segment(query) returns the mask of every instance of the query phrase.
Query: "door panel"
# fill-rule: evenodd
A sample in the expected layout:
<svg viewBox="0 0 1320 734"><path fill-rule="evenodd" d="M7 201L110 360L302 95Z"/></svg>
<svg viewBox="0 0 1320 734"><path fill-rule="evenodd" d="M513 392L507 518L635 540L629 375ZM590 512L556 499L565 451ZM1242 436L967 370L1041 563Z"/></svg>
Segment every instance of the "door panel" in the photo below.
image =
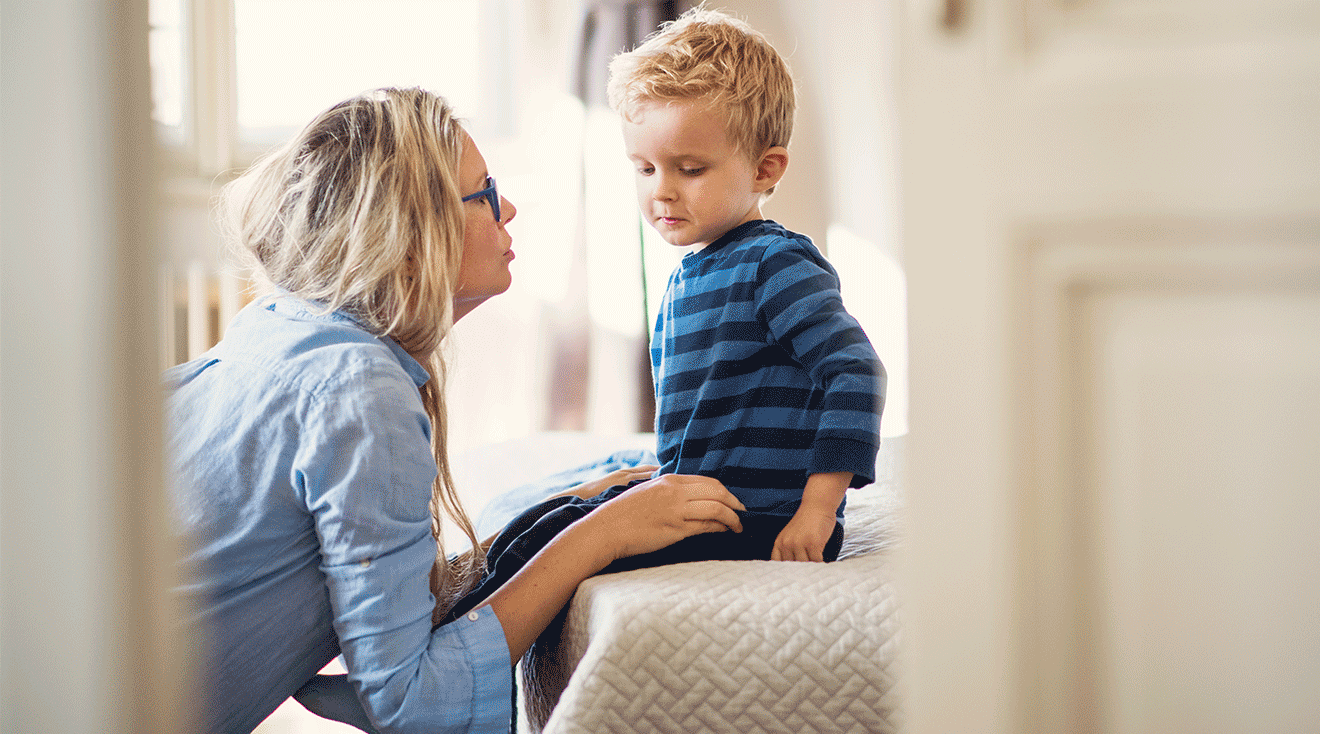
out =
<svg viewBox="0 0 1320 734"><path fill-rule="evenodd" d="M955 30L942 22L946 3L912 1L901 4L900 139L911 353L909 606L912 631L912 731L1014 732L1320 731L1320 634L1311 621L1320 611L1320 552L1307 534L1320 503L1320 205L1320 13L1317 3L1156 0L969 2Z"/></svg>
<svg viewBox="0 0 1320 734"><path fill-rule="evenodd" d="M1088 615L1101 684L1100 730L1122 732L1320 732L1320 707L1312 702L1320 686L1320 632L1314 618L1320 607L1320 543L1315 542L1315 518L1320 517L1320 431L1314 430L1320 407L1320 339L1298 340L1297 335L1320 325L1320 290L1277 291L1188 289L1097 292L1083 304L1087 335L1096 356L1085 390L1093 417L1087 449L1095 465L1090 497L1093 606Z"/></svg>
<svg viewBox="0 0 1320 734"><path fill-rule="evenodd" d="M1241 732L1246 721L1278 721L1277 731L1308 731L1320 724L1320 707L1280 708L1278 697L1304 702L1320 681L1320 639L1304 610L1320 610L1320 546L1309 539L1320 501L1315 478L1320 472L1320 338L1305 338L1320 326L1320 244L1231 231L1096 229L1052 233L1028 250L1023 373L1025 400L1021 550L1023 639L1024 719L1032 731Z"/></svg>

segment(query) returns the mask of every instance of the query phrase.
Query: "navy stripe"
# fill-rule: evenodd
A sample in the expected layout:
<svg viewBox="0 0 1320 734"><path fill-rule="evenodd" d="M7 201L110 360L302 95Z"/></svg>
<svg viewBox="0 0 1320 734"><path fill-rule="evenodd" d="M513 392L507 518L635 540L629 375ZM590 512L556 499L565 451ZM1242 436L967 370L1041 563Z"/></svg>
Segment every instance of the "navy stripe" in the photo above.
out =
<svg viewBox="0 0 1320 734"><path fill-rule="evenodd" d="M822 391L799 388L775 386L764 386L732 396L707 400L698 405L692 414L693 420L700 420L727 416L746 408L753 407L814 410L819 408L824 395Z"/></svg>
<svg viewBox="0 0 1320 734"><path fill-rule="evenodd" d="M864 413L878 412L879 402L877 394L869 392L834 392L829 395L827 406L829 410L833 411L837 410Z"/></svg>
<svg viewBox="0 0 1320 734"><path fill-rule="evenodd" d="M763 252L758 269L758 280L765 284L773 284L777 276L786 271L802 270L804 265L810 265L814 270L825 273L834 282L820 287L838 288L837 272L832 267L808 240L805 244L800 242L798 247L790 249L780 248L769 254Z"/></svg>
<svg viewBox="0 0 1320 734"><path fill-rule="evenodd" d="M805 363L816 363L826 358L832 354L841 354L859 346L869 349L869 341L862 330L854 327L845 330L832 332L819 344L803 352L801 360ZM876 372L867 359L861 358L844 370L846 373L870 376L874 376ZM865 354L864 350L858 349L859 356Z"/></svg>
<svg viewBox="0 0 1320 734"><path fill-rule="evenodd" d="M731 447L766 448L787 450L809 448L815 442L816 430L755 427L744 427L727 431L703 438L689 436L684 442L685 450L697 454L705 453L713 447Z"/></svg>
<svg viewBox="0 0 1320 734"><path fill-rule="evenodd" d="M680 316L688 316L715 309L723 309L727 304L742 303L749 303L755 300L755 284L748 282L733 282L728 287L717 290L686 293L672 301L675 315Z"/></svg>
<svg viewBox="0 0 1320 734"><path fill-rule="evenodd" d="M805 425L802 414L818 412L825 397L822 391L815 390L773 387L764 387L726 397L701 400L692 411L662 413L657 420L658 431L677 431L689 426L698 431L703 425L721 424L728 426L763 426L773 431ZM864 402L860 400L840 406L843 411L854 411L853 405L860 405ZM738 421L722 420L738 416ZM792 416L782 411L796 411Z"/></svg>
<svg viewBox="0 0 1320 734"><path fill-rule="evenodd" d="M703 329L685 334L677 334L670 342L673 352L681 354L707 349L715 343L732 341L754 343L763 346L767 337L764 326L755 322L743 321L725 321L711 328Z"/></svg>
<svg viewBox="0 0 1320 734"><path fill-rule="evenodd" d="M801 487L805 485L807 470L792 468L754 467L728 466L721 469L717 478L727 486L753 488L797 487L796 498L801 499Z"/></svg>
<svg viewBox="0 0 1320 734"><path fill-rule="evenodd" d="M773 366L796 366L781 348L763 348L744 359L732 360L721 360L707 366L672 375L664 375L660 381L660 392L667 394L681 393L696 390L709 382L727 380L755 374Z"/></svg>

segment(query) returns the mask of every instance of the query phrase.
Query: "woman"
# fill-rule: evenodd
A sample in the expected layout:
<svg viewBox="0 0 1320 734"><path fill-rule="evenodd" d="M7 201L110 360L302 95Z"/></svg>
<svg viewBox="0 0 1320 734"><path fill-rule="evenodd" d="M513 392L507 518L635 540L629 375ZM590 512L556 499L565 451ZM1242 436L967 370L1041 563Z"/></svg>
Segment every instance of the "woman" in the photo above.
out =
<svg viewBox="0 0 1320 734"><path fill-rule="evenodd" d="M231 238L247 252L270 293L237 315L219 346L168 373L172 455L177 473L176 512L186 537L191 623L206 636L200 728L209 731L249 731L341 651L359 702L380 731L504 731L509 719L511 668L583 581L617 558L648 552L697 533L741 528L734 510L743 508L717 481L670 475L639 485L576 523L471 614L433 630L431 625L482 571L482 549L453 489L447 458L442 341L454 322L510 285L511 237L504 228L517 209L499 195L477 148L442 99L425 91L384 89L349 100L321 114L299 136L226 187L220 208ZM477 549L451 561L440 546L442 518L456 522Z"/></svg>

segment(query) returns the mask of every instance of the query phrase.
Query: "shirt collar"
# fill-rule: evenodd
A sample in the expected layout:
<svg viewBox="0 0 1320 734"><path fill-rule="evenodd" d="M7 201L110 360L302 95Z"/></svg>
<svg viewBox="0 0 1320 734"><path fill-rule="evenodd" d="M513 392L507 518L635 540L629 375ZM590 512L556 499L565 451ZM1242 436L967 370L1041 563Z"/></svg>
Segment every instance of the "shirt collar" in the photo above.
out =
<svg viewBox="0 0 1320 734"><path fill-rule="evenodd" d="M374 333L364 324L350 313L343 309L327 312L316 303L307 301L287 293L281 292L271 297L269 302L264 304L264 308L279 314L307 320L348 325L366 332L385 345L397 359L404 370L419 388L431 378L429 372L391 337Z"/></svg>
<svg viewBox="0 0 1320 734"><path fill-rule="evenodd" d="M773 220L757 219L740 224L722 235L704 248L700 250L687 253L683 259L693 264L704 259L723 249L729 244L745 238L755 231L773 223Z"/></svg>

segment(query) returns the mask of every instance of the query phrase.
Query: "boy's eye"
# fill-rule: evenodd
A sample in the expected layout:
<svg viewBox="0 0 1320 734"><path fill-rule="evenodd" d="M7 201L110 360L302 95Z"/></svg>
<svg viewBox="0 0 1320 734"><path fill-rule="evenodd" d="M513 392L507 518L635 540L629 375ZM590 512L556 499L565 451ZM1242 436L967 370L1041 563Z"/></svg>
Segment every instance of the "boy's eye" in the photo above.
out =
<svg viewBox="0 0 1320 734"><path fill-rule="evenodd" d="M701 167L697 167L695 168L681 168L680 171L682 174L690 176L696 176L701 174L705 169Z"/></svg>
<svg viewBox="0 0 1320 734"><path fill-rule="evenodd" d="M654 172L654 168L647 166L642 166L637 169L640 174L645 175L649 175Z"/></svg>

